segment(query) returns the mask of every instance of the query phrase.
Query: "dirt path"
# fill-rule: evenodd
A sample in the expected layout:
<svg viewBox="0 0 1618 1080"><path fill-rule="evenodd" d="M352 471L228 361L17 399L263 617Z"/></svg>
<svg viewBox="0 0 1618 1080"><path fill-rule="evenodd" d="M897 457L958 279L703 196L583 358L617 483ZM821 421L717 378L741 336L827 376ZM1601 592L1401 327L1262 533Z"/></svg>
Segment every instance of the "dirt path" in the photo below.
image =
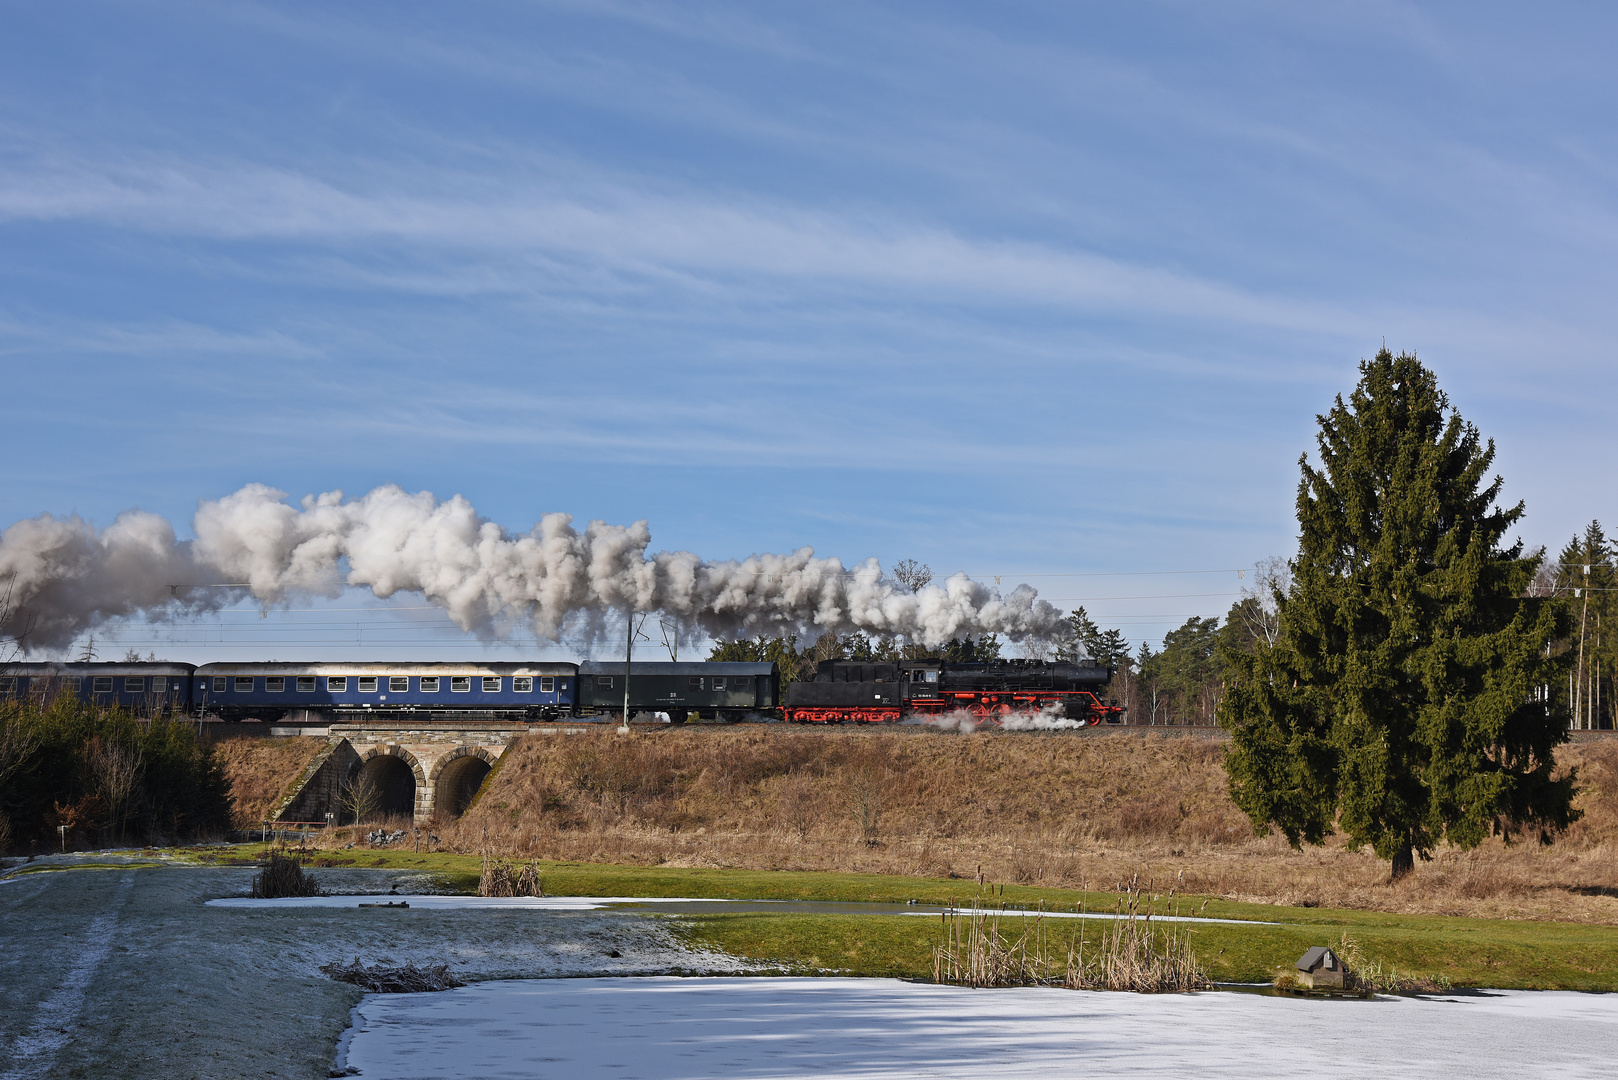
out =
<svg viewBox="0 0 1618 1080"><path fill-rule="evenodd" d="M207 898L246 894L250 869L119 867L30 874L0 880L0 1077L326 1078L337 1040L362 994L317 972L321 963L358 958L367 963L446 962L462 980L693 970L736 973L742 965L727 957L689 952L674 939L665 920L610 913L317 909L240 910L205 906ZM416 891L424 884L417 875L383 871L327 871L320 876L336 892Z"/></svg>
<svg viewBox="0 0 1618 1080"><path fill-rule="evenodd" d="M72 958L58 984L38 1005L31 1025L14 1043L12 1049L13 1068L0 1075L0 1080L32 1080L49 1074L59 1054L80 1025L87 989L112 947L119 917L133 885L133 873L127 871L119 877L104 912L93 919L71 954ZM60 959L54 970L61 971Z"/></svg>

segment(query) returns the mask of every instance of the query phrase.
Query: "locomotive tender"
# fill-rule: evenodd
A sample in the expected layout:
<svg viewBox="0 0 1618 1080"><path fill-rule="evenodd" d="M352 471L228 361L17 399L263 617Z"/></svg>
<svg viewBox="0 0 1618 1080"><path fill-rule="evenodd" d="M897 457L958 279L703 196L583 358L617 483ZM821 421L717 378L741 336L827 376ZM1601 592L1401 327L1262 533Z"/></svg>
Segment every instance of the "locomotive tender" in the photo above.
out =
<svg viewBox="0 0 1618 1080"><path fill-rule="evenodd" d="M150 714L276 721L384 718L416 720L555 720L620 714L624 704L624 663L284 662L186 664L138 662L17 663L0 668L0 697L71 694L87 702ZM1013 660L961 663L927 660L889 662L823 660L813 681L787 683L784 696L777 664L746 662L641 662L630 665L630 714L662 714L679 724L691 714L726 721L749 719L779 709L786 721L812 723L891 722L964 712L978 721L997 721L1010 714L1042 712L1092 724L1119 722L1121 710L1097 697L1112 671L1094 664Z"/></svg>

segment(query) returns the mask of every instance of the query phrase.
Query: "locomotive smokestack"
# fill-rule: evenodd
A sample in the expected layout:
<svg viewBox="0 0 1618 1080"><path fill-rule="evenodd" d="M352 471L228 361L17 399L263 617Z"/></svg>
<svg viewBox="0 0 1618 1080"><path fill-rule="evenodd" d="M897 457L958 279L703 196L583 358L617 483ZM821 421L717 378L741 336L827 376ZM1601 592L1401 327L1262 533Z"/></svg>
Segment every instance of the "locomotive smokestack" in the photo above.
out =
<svg viewBox="0 0 1618 1080"><path fill-rule="evenodd" d="M305 497L297 506L273 488L253 483L219 500L202 502L193 521L194 542L178 542L172 525L158 516L132 510L100 533L83 520L46 515L16 523L0 535L0 590L12 591L4 628L30 650L60 648L107 618L139 616L165 620L209 610L248 595L266 606L359 586L384 599L402 591L421 595L443 608L460 628L486 638L500 638L522 624L544 639L558 640L565 630L595 636L612 610L662 611L715 637L863 631L937 646L954 638L996 633L1015 641L1053 639L1064 632L1063 614L1024 584L1006 594L961 574L912 592L885 578L875 558L847 568L836 558L817 558L811 548L712 563L685 551L648 553L650 531L645 520L624 527L593 520L580 532L567 514L548 514L527 532L514 534L483 518L459 495L446 501L387 485L348 501L340 491ZM241 583L241 589L198 588L219 583Z"/></svg>

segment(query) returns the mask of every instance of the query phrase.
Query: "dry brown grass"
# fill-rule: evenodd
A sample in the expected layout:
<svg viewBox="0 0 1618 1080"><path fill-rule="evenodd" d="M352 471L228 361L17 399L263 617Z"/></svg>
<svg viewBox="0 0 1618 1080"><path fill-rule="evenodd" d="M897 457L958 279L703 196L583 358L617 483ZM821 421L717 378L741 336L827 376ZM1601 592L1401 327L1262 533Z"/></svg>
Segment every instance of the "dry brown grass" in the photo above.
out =
<svg viewBox="0 0 1618 1080"><path fill-rule="evenodd" d="M933 951L933 982L982 987L1049 985L1077 989L1164 993L1205 989L1210 983L1191 946L1191 930L1184 924L1154 922L1155 915L1180 914L1171 891L1161 912L1152 898L1133 880L1120 898L1111 923L1099 928L1087 927L1085 919L1075 919L1066 927L1048 925L1044 912L1009 914L980 906L977 901L965 908L951 908L941 919L942 936Z"/></svg>
<svg viewBox="0 0 1618 1080"><path fill-rule="evenodd" d="M851 871L1113 889L1134 877L1176 883L1181 891L1234 899L1392 911L1618 922L1618 741L1582 743L1563 748L1564 761L1580 767L1585 818L1555 845L1488 843L1470 854L1443 848L1404 882L1389 885L1387 864L1334 842L1295 853L1275 834L1257 838L1225 792L1222 740L1203 736L1140 734L950 734L914 729L810 730L760 728L663 730L619 736L609 729L576 735L530 734L513 747L471 811L461 821L434 825L443 848L470 853L489 848L506 856L653 865Z"/></svg>
<svg viewBox="0 0 1618 1080"><path fill-rule="evenodd" d="M230 780L235 801L232 823L239 828L254 828L263 820L313 759L326 745L325 740L310 738L282 738L239 737L219 740L215 744L215 753Z"/></svg>

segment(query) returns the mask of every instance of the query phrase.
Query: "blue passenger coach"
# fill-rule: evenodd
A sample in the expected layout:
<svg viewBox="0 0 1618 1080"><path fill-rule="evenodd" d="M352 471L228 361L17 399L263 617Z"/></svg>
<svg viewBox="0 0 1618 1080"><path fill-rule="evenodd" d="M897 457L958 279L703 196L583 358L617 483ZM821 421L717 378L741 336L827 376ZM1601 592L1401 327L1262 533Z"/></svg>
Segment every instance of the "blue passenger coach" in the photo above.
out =
<svg viewBox="0 0 1618 1080"><path fill-rule="evenodd" d="M187 713L191 710L192 664L153 662L41 662L8 664L0 668L0 698L29 696L44 700L64 693L101 706L126 708L145 714Z"/></svg>
<svg viewBox="0 0 1618 1080"><path fill-rule="evenodd" d="M577 688L576 666L569 663L212 663L195 668L191 693L197 712L225 719L299 719L300 713L438 716L499 719L552 719L573 714Z"/></svg>

